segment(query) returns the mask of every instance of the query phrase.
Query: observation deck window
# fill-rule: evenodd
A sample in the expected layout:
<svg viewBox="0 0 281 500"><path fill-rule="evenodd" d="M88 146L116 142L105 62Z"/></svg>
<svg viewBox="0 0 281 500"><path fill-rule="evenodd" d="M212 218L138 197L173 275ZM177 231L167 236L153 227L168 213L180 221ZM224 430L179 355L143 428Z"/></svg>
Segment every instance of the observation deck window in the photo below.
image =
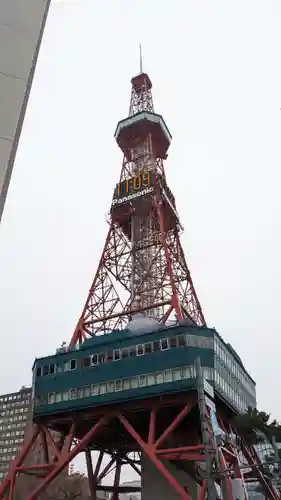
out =
<svg viewBox="0 0 281 500"><path fill-rule="evenodd" d="M36 376L40 377L42 374L42 368L41 367L37 367L36 372Z"/></svg>

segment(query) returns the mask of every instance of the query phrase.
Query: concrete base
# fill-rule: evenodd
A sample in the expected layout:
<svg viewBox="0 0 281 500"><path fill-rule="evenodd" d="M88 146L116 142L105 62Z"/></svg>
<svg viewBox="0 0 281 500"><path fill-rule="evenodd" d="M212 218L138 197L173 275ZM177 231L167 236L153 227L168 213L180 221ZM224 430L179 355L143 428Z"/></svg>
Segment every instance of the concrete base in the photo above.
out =
<svg viewBox="0 0 281 500"><path fill-rule="evenodd" d="M179 500L179 495L175 491L167 480L147 456L143 455L141 461L142 473L141 496L142 500ZM178 470L168 461L164 460L162 462L169 471L177 480L182 486L188 487L188 492L192 499L193 500L197 500L200 488L197 484L188 474Z"/></svg>

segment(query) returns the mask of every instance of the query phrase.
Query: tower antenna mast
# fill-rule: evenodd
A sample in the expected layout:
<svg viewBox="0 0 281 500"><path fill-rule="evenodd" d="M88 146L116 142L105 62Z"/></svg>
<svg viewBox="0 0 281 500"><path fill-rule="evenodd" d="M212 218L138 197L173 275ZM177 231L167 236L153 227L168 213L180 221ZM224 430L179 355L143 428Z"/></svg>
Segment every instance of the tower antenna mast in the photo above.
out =
<svg viewBox="0 0 281 500"><path fill-rule="evenodd" d="M139 47L140 61L140 74L144 73L143 72L143 66L142 51L142 46L140 43Z"/></svg>

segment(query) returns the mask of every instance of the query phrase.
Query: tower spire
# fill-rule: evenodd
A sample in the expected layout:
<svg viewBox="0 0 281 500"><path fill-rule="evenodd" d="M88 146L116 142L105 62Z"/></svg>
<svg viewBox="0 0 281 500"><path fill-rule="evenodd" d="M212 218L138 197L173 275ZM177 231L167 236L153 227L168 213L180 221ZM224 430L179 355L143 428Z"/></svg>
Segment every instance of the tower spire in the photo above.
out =
<svg viewBox="0 0 281 500"><path fill-rule="evenodd" d="M139 47L140 61L140 74L144 73L143 72L143 66L142 51L142 46L140 43Z"/></svg>

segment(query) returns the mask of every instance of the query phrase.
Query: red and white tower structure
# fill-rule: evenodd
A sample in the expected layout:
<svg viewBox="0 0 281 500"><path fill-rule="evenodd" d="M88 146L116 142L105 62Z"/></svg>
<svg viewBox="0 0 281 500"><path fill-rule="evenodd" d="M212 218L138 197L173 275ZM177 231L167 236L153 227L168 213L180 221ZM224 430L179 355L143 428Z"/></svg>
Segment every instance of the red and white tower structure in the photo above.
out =
<svg viewBox="0 0 281 500"><path fill-rule="evenodd" d="M199 325L205 325L203 313L190 274L180 240L182 228L176 208L174 196L168 186L164 167L172 137L162 116L154 112L150 77L145 73L141 73L132 79L132 89L129 116L118 123L115 133L115 138L124 155L119 181L115 188L110 213L110 225L101 259L82 314L71 340L72 344L83 341L87 336L110 332L127 324L131 314L139 311L165 324L174 314L178 319L187 318L193 323Z"/></svg>
<svg viewBox="0 0 281 500"><path fill-rule="evenodd" d="M70 341L69 349L73 351L89 337L107 334L125 328L138 313L150 325L152 332L156 323L165 325L172 319L196 326L205 326L205 320L193 283L180 240L182 229L174 198L167 181L164 167L172 137L162 116L154 112L151 79L142 70L132 81L132 87L129 116L118 123L115 134L116 140L124 155L120 176L115 188L110 209L109 228L101 258L83 310ZM118 500L122 488L119 484L122 465L129 465L143 477L143 500L153 497L170 500L176 498L206 500L207 489L205 444L202 444L198 407L198 398L195 393L179 393L163 394L158 397L107 406L72 411L67 414L52 414L34 425L33 431L0 487L0 499L15 500L15 488L19 475L27 474L38 477L38 485L33 484L26 500L35 500L61 473L79 453L84 452L86 457L91 498L96 499L101 488L112 492L112 500ZM229 500L236 500L233 496L232 481L237 478L242 486L247 477L261 484L269 500L278 500L278 495L262 471L257 453L240 439L239 451L235 440L225 443L215 451L209 409L206 414L205 434L210 437L212 460L218 464L216 480L224 487ZM232 435L228 412L220 405L217 410L217 418L220 426L228 435ZM114 465L115 477L113 486L102 487L102 481ZM241 472L240 459L241 451L249 467L245 474ZM99 451L95 471L92 466L91 450ZM33 448L42 450L40 463L33 458ZM108 461L102 468L104 454L110 455ZM248 500L247 491L243 488L244 499ZM55 439L52 430L58 433Z"/></svg>

